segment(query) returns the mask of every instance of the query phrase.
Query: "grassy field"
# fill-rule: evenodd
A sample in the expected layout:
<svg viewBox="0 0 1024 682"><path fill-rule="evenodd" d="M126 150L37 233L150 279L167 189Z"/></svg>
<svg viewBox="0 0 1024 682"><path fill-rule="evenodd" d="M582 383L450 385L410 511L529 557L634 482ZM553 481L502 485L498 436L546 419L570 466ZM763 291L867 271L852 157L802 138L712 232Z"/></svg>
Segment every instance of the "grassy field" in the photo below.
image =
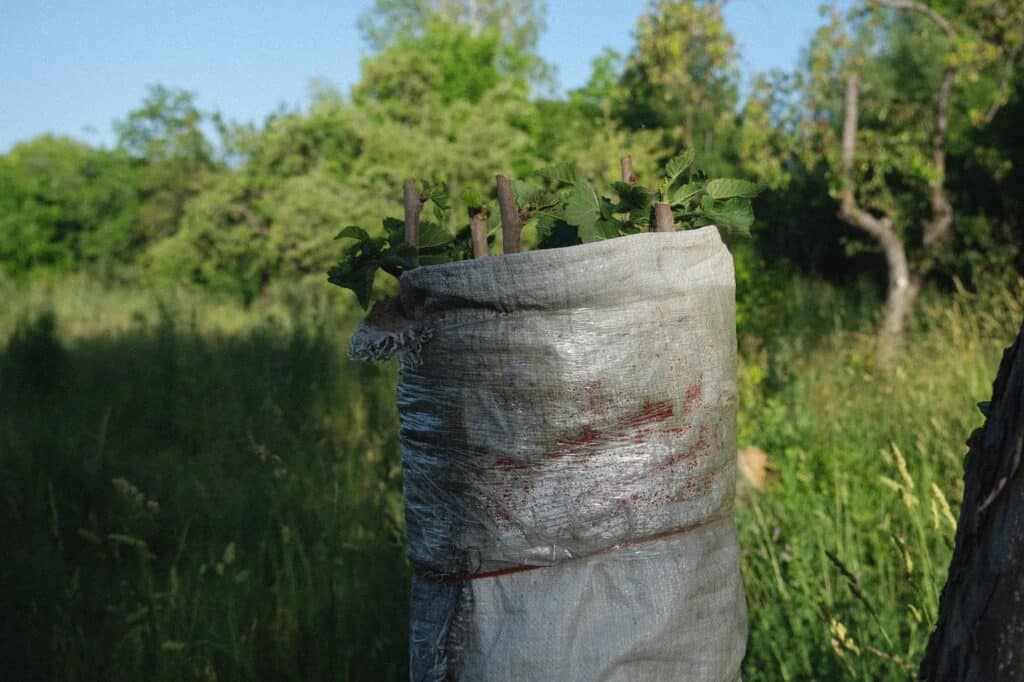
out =
<svg viewBox="0 0 1024 682"><path fill-rule="evenodd" d="M407 675L405 629L408 568L403 556L400 475L393 402L394 369L352 365L343 355L355 317L336 303L342 295L319 284L259 302L248 310L186 291L144 292L110 291L76 279L26 290L0 284L0 295L13 303L0 319L0 502L3 510L0 590L5 606L0 646L6 670L25 671L24 679L98 680L401 679ZM795 283L760 335L741 329L741 442L767 450L778 478L767 492L741 494L738 511L751 625L745 680L910 679L933 623L951 547L967 435L982 422L974 403L988 399L998 360L1024 314L1020 289L926 299L899 366L875 368L868 323L829 287Z"/></svg>
<svg viewBox="0 0 1024 682"><path fill-rule="evenodd" d="M901 363L892 369L874 366L872 339L862 332L836 331L812 346L788 345L784 336L761 346L753 339L741 364L740 443L755 443L771 454L780 479L767 493L737 507L752 632L743 676L749 680L912 679L933 627L951 553L962 490L963 461L968 435L984 421L975 403L988 399L1003 348L1012 342L1024 314L1019 288L977 297L965 293L924 303Z"/></svg>

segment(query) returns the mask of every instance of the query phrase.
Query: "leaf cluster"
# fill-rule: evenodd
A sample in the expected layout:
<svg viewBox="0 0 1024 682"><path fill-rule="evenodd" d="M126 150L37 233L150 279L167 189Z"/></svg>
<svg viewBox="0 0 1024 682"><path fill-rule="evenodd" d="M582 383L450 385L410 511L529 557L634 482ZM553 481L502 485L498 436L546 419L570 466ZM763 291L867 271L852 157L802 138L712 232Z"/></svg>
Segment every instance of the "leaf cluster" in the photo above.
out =
<svg viewBox="0 0 1024 682"><path fill-rule="evenodd" d="M691 149L668 161L665 168L665 175L659 189L660 199L671 206L674 220L683 230L714 224L724 233L748 236L754 219L751 200L764 189L758 184L747 180L732 178L708 178L706 174L695 166L695 155Z"/></svg>
<svg viewBox="0 0 1024 682"><path fill-rule="evenodd" d="M398 279L406 271L421 265L432 265L466 259L473 255L468 224L454 235L444 226L448 225L451 202L447 187L442 181L425 182L419 198L424 204L431 203L433 220L425 219L420 221L419 248L414 247L405 241L405 223L394 217L384 217L382 234L375 237L359 226L349 225L339 232L335 239L352 240L345 248L341 260L328 271L328 282L354 291L362 308L367 309L372 298L374 280L379 269Z"/></svg>
<svg viewBox="0 0 1024 682"><path fill-rule="evenodd" d="M677 229L688 229L714 224L727 233L747 235L754 218L751 201L762 189L758 184L744 180L729 178L708 179L705 173L695 167L695 156L692 149L666 162L663 176L657 190L616 181L613 185L614 197L600 195L590 180L582 175L578 168L569 164L559 164L536 172L543 184L515 182L514 189L520 209L528 220L523 232L535 231L536 236L528 235L523 243L535 242L537 248L551 248L598 241L651 230L654 201L663 201L670 204Z"/></svg>
<svg viewBox="0 0 1024 682"><path fill-rule="evenodd" d="M714 224L727 234L747 235L754 219L751 201L763 189L754 182L732 178L710 178L696 166L692 149L668 161L657 189L617 182L612 184L613 196L605 196L574 164L563 163L540 169L532 181L513 181L513 192L523 225L522 242L524 249L548 249L594 242L651 230L655 201L670 204L676 229L690 229ZM346 250L340 263L329 270L329 282L354 290L363 308L369 306L374 278L379 268L396 277L412 267L443 263L473 257L468 223L453 234L446 228L452 204L444 182L425 183L420 199L432 203L435 221L421 220L418 259L416 250L404 242L404 222L389 217L384 220L384 236L373 237L357 226L346 227L337 237L356 240ZM487 200L476 192L465 192L461 198L471 216L482 211L490 213Z"/></svg>

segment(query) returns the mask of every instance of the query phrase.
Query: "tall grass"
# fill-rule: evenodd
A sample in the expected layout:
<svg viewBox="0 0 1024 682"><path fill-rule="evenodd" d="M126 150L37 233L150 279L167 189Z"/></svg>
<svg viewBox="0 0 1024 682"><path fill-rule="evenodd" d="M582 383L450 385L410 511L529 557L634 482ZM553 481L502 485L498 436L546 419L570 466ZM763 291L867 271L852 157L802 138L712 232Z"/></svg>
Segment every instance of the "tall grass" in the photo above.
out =
<svg viewBox="0 0 1024 682"><path fill-rule="evenodd" d="M0 629L0 660L29 679L95 680L400 679L406 676L407 567L404 555L392 369L352 365L343 356L353 319L322 287L280 292L246 310L224 300L195 298L195 293L106 291L84 280L66 280L21 291L0 323L0 538L6 553L0 571L5 617ZM779 477L766 493L744 495L737 507L752 631L743 675L750 680L910 679L931 628L950 555L966 438L982 421L974 403L988 398L999 357L1024 313L1019 290L976 296L964 292L925 301L900 365L876 367L865 298L797 281L779 299L779 306L742 329L740 441L768 451Z"/></svg>
<svg viewBox="0 0 1024 682"><path fill-rule="evenodd" d="M373 679L401 677L405 668L407 569L402 550L401 498L390 371L347 363L341 342L352 323L341 316L284 327L256 310L248 330L224 333L206 312L180 309L156 297L144 317L115 333L68 333L61 318L44 313L17 327L0 360L0 542L4 548L0 582L6 614L0 627L0 660L27 679L96 680L127 679ZM88 315L66 324L74 330L93 323Z"/></svg>
<svg viewBox="0 0 1024 682"><path fill-rule="evenodd" d="M784 335L760 348L752 343L741 366L740 443L760 446L771 455L780 480L767 492L738 505L744 576L750 608L750 643L743 676L751 680L912 679L934 624L951 553L962 483L965 440L983 421L975 403L988 399L1003 347L1011 342L1024 315L1020 289L993 291L981 297L961 291L952 297L935 297L923 303L905 352L896 366L876 367L874 340L868 328L842 325L811 348L804 342L787 349Z"/></svg>

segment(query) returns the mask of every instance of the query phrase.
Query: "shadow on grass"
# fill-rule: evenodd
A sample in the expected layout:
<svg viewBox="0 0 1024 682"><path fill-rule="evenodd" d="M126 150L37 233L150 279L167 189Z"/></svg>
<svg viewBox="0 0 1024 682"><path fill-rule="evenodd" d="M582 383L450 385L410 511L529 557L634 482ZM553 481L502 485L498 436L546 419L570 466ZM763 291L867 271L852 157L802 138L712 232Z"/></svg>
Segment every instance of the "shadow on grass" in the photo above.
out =
<svg viewBox="0 0 1024 682"><path fill-rule="evenodd" d="M406 676L407 567L401 545L401 499L392 370L353 365L344 359L344 329L264 327L235 336L210 336L166 321L122 334L59 342L52 316L42 316L20 327L0 355L0 537L6 558L0 564L0 590L6 610L0 630L0 656L7 670L21 671L24 679L102 680L119 679L392 679Z"/></svg>

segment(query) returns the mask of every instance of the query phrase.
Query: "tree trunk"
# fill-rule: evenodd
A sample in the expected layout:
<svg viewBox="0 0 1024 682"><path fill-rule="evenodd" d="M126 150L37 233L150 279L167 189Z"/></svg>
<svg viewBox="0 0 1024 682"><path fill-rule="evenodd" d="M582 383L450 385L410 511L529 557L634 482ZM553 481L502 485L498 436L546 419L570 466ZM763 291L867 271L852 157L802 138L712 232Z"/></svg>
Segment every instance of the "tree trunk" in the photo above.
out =
<svg viewBox="0 0 1024 682"><path fill-rule="evenodd" d="M858 205L855 192L854 165L858 130L860 79L855 71L846 77L841 157L842 179L839 217L847 223L863 230L876 239L883 249L889 271L889 284L884 318L880 330L879 359L884 362L891 360L901 348L909 318L924 278L931 266L927 259L917 263L913 276L908 266L905 246L888 216L877 217ZM935 174L929 185L930 218L923 222L923 244L926 250L932 250L949 237L952 227L952 207L946 196L944 186L946 170L946 141L952 92L956 74L955 66L947 65L936 95L935 127L932 138L932 161ZM873 0L888 7L917 12L927 17L953 42L957 38L952 26L942 15L920 0Z"/></svg>
<svg viewBox="0 0 1024 682"><path fill-rule="evenodd" d="M855 197L853 171L858 127L860 79L856 72L847 76L845 97L841 163L843 169L839 216L841 220L868 233L882 247L889 275L888 289L884 317L880 330L879 358L883 363L891 360L901 348L910 314L920 288L920 278L911 274L904 244L888 216L876 216L860 207Z"/></svg>
<svg viewBox="0 0 1024 682"><path fill-rule="evenodd" d="M1006 350L995 383L991 402L983 410L987 416L985 426L971 435L965 467L965 492L956 535L956 546L940 602L938 622L930 640L918 675L922 680L967 681L1024 680L1024 481L1019 473L1024 437L1024 326L1013 346Z"/></svg>
<svg viewBox="0 0 1024 682"><path fill-rule="evenodd" d="M521 251L521 233L523 226L522 217L517 206L511 181L506 175L496 175L497 197L502 228L503 254L517 253Z"/></svg>
<svg viewBox="0 0 1024 682"><path fill-rule="evenodd" d="M912 276L908 267L904 247L897 239L894 244L884 246L889 273L889 280L883 320L880 330L880 354L883 361L891 360L901 351L909 319L921 286L920 278Z"/></svg>

